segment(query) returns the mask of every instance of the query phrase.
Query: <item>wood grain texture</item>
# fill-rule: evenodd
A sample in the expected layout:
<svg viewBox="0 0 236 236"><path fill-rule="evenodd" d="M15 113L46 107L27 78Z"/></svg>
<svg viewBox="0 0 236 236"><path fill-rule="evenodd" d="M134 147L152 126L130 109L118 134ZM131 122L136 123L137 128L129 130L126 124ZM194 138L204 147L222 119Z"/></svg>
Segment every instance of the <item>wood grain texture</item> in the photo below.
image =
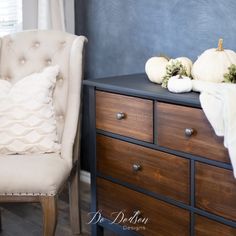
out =
<svg viewBox="0 0 236 236"><path fill-rule="evenodd" d="M55 196L51 196L53 197L42 197L40 198L40 202L42 207L43 213L43 236L54 236L55 234L56 227L57 221L57 200Z"/></svg>
<svg viewBox="0 0 236 236"><path fill-rule="evenodd" d="M232 171L216 167L201 163L196 163L196 205L197 207L232 220L236 221L236 182L233 175Z"/></svg>
<svg viewBox="0 0 236 236"><path fill-rule="evenodd" d="M76 135L73 147L73 165L68 183L69 187L69 195L70 215L70 222L72 231L74 235L79 235L81 232L81 216L80 201L80 197L79 193L80 189L80 153L81 147L80 149L81 141L81 132L82 120L82 116L80 116L78 120Z"/></svg>
<svg viewBox="0 0 236 236"><path fill-rule="evenodd" d="M33 202L31 203L39 202L41 196L24 196L8 195L0 195L0 203L15 202L20 202L18 203L22 202L24 203Z"/></svg>
<svg viewBox="0 0 236 236"><path fill-rule="evenodd" d="M2 230L2 218L1 213L2 215L1 210L0 208L0 234Z"/></svg>
<svg viewBox="0 0 236 236"><path fill-rule="evenodd" d="M158 193L183 202L187 204L189 203L189 175L190 177L189 168L189 161L185 159L162 152L150 149L101 135L97 135L97 152L98 164L97 162L98 171L103 174L137 186L153 192ZM132 169L134 163L141 166L141 170L135 171Z"/></svg>
<svg viewBox="0 0 236 236"><path fill-rule="evenodd" d="M150 100L137 98L121 95L104 92L96 91L96 127L99 129L111 132L130 137L149 142L153 143L153 102ZM125 118L121 120L116 120L116 113L121 112L125 113Z"/></svg>
<svg viewBox="0 0 236 236"><path fill-rule="evenodd" d="M211 126L201 109L194 108L181 106L157 102L155 105L155 109L157 110L158 142L159 145L173 149L189 153L198 155L210 159L228 163L230 162L227 149L223 145L223 139L215 135L214 131ZM190 128L194 129L194 133L190 138L185 135L185 128Z"/></svg>
<svg viewBox="0 0 236 236"><path fill-rule="evenodd" d="M102 211L103 216L107 217L109 219L114 220L117 214L112 213L123 211L126 217L132 217L137 210L141 212L141 218L148 218L147 224L139 223L134 224L126 222L122 222L122 225L127 226L132 226L141 227L139 232L143 235L152 236L185 236L189 235L189 213L185 210L181 209L140 193L136 192L125 187L121 186L100 178L97 179L98 189L97 191L98 195L98 209ZM144 225L145 229L141 230Z"/></svg>
<svg viewBox="0 0 236 236"><path fill-rule="evenodd" d="M235 236L236 234L236 228L231 227L220 223L198 215L195 215L195 236Z"/></svg>
<svg viewBox="0 0 236 236"><path fill-rule="evenodd" d="M75 176L72 176L70 181L69 182L69 199L70 211L70 222L72 231L74 235L79 235L81 232L81 217L80 198L79 191L80 189L79 172L78 168L77 170L74 175Z"/></svg>

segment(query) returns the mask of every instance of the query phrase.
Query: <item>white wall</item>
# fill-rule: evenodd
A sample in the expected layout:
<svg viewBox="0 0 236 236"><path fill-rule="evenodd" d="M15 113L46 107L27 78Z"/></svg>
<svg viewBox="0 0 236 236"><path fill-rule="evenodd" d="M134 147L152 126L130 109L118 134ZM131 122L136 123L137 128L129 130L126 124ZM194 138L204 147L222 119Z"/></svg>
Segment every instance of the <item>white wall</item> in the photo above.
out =
<svg viewBox="0 0 236 236"><path fill-rule="evenodd" d="M33 29L37 28L37 21L38 15L37 8L38 0L23 0L23 29L25 30L29 29Z"/></svg>
<svg viewBox="0 0 236 236"><path fill-rule="evenodd" d="M75 30L75 22L74 18L75 20L74 13L74 1L76 0L64 0L65 6L64 4L65 8L65 17L66 31L70 33L74 34Z"/></svg>
<svg viewBox="0 0 236 236"><path fill-rule="evenodd" d="M37 9L38 1L39 0L23 0L23 28L24 30L31 29L36 29L38 20L37 21L38 15ZM67 32L75 34L74 33L74 27L75 29L74 20L74 0L64 0L65 15L65 19L66 27Z"/></svg>

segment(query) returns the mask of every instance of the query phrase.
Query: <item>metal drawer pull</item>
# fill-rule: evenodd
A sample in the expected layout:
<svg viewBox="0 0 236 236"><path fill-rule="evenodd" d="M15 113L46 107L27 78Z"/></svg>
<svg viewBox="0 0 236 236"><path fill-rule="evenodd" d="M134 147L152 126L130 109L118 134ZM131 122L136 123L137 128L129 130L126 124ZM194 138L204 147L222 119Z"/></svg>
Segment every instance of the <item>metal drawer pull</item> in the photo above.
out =
<svg viewBox="0 0 236 236"><path fill-rule="evenodd" d="M134 172L135 170L136 172L141 170L141 165L137 164L133 164L132 168Z"/></svg>
<svg viewBox="0 0 236 236"><path fill-rule="evenodd" d="M116 115L116 119L119 120L121 120L125 118L125 113L121 112L118 112Z"/></svg>
<svg viewBox="0 0 236 236"><path fill-rule="evenodd" d="M186 128L185 130L185 134L187 137L191 137L194 133L194 129L192 128Z"/></svg>

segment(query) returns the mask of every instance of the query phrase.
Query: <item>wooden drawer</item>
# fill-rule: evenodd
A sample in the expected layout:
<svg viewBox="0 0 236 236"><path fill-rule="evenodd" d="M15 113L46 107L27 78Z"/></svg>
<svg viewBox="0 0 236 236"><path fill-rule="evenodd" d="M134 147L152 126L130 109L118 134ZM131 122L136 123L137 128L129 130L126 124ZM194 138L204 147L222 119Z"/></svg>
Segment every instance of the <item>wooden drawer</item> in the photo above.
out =
<svg viewBox="0 0 236 236"><path fill-rule="evenodd" d="M97 191L98 208L102 213L105 217L113 221L117 218L115 222L119 222L124 226L135 227L131 229L137 230L143 235L152 236L182 236L189 235L189 212L185 210L179 208L145 195L134 191L127 188L103 179L99 178L98 177L97 182L98 186ZM136 211L140 211L140 217L134 217L133 222L137 219L144 222L135 223L125 222L125 219L132 217ZM116 217L121 210L124 214ZM146 223L144 223L146 219L148 219Z"/></svg>
<svg viewBox="0 0 236 236"><path fill-rule="evenodd" d="M233 172L229 170L223 169L205 164L200 163L196 163L196 206L207 211L224 217L232 220L236 221L236 182L233 175Z"/></svg>
<svg viewBox="0 0 236 236"><path fill-rule="evenodd" d="M158 193L183 202L187 204L189 203L189 161L183 158L178 157L165 153L154 150L108 137L101 135L97 135L97 163L98 171L103 174L137 186L153 192Z"/></svg>
<svg viewBox="0 0 236 236"><path fill-rule="evenodd" d="M181 151L202 156L211 159L223 162L230 162L227 149L223 145L223 139L215 135L214 131L201 109L187 107L157 102L155 106L157 111L157 127L158 145ZM191 130L189 129L193 129L193 134L191 135ZM187 132L190 136L188 136L184 133Z"/></svg>
<svg viewBox="0 0 236 236"><path fill-rule="evenodd" d="M102 130L111 132L149 142L153 143L153 101L150 100L137 98L121 95L98 91L96 91L96 127ZM124 114L123 118L120 114Z"/></svg>
<svg viewBox="0 0 236 236"><path fill-rule="evenodd" d="M198 215L195 215L195 236L235 236L236 234L236 228L231 227L220 223L209 219Z"/></svg>

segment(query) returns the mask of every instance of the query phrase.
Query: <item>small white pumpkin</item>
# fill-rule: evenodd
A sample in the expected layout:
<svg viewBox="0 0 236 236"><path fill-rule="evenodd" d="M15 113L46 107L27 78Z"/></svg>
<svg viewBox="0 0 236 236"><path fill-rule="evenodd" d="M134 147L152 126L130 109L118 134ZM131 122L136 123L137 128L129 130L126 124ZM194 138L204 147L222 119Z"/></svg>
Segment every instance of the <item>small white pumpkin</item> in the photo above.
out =
<svg viewBox="0 0 236 236"><path fill-rule="evenodd" d="M180 61L182 64L186 69L187 75L189 76L191 75L191 71L193 63L192 62L189 58L185 57L179 57L173 60L175 60Z"/></svg>
<svg viewBox="0 0 236 236"><path fill-rule="evenodd" d="M203 52L196 61L193 65L192 71L192 75L195 80L200 80L212 82L222 82L224 79L224 74L228 72L228 67L232 64L236 64L236 54L234 51L230 50L224 50L223 47L223 39L219 39L218 46L218 48L209 49Z"/></svg>
<svg viewBox="0 0 236 236"><path fill-rule="evenodd" d="M162 82L163 76L165 75L166 69L166 65L168 64L168 60L164 57L152 57L146 62L145 67L145 71L150 81L154 82L155 83L161 84Z"/></svg>
<svg viewBox="0 0 236 236"><path fill-rule="evenodd" d="M192 82L190 78L189 77L176 75L177 76L174 76L169 79L167 87L169 91L175 93L179 93L190 92L192 89Z"/></svg>

